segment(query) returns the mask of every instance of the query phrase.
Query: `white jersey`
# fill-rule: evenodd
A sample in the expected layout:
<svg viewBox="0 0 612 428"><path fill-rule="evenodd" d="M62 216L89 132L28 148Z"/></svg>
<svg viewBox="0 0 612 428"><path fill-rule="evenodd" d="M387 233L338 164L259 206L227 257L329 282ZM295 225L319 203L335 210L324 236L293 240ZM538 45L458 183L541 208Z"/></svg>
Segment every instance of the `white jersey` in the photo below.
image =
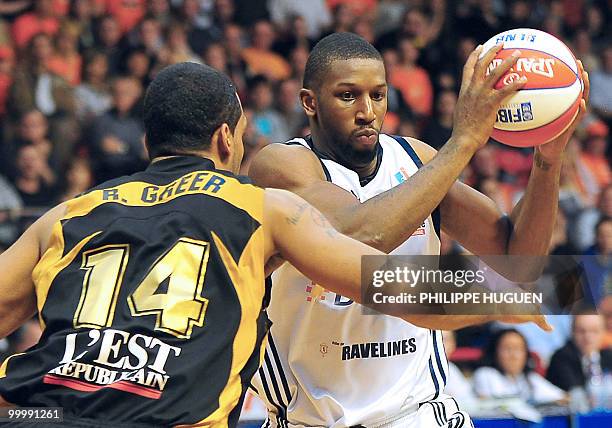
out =
<svg viewBox="0 0 612 428"><path fill-rule="evenodd" d="M267 426L293 427L308 426L343 427L357 425L374 426L400 418L416 410L419 403L438 398L445 386L448 367L440 332L417 327L394 317L383 315L363 315L361 306L342 296L326 290L299 273L292 265L285 263L272 276L271 300L268 314L273 323L270 331L264 362L251 383L270 411ZM361 203L399 184L418 170L422 163L406 139L381 134L377 171L370 181L362 185L357 173L331 160L319 157L328 180L353 194ZM440 254L439 216L437 209L407 240L394 250L392 254ZM295 139L286 144L299 144L312 150L310 141Z"/></svg>

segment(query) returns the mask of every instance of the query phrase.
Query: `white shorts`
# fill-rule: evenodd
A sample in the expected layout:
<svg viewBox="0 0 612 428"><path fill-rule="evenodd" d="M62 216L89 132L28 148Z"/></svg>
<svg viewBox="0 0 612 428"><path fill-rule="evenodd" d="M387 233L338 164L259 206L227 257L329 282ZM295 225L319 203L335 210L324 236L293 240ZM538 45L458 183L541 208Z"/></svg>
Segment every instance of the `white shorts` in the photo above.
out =
<svg viewBox="0 0 612 428"><path fill-rule="evenodd" d="M475 428L469 415L460 409L455 399L447 395L443 394L437 399L422 403L419 405L417 410L380 424L363 426L357 425L351 428L436 428L440 427L447 428ZM295 425L284 421L280 423L275 420L274 415L270 415L261 428L290 428L305 427L302 425Z"/></svg>

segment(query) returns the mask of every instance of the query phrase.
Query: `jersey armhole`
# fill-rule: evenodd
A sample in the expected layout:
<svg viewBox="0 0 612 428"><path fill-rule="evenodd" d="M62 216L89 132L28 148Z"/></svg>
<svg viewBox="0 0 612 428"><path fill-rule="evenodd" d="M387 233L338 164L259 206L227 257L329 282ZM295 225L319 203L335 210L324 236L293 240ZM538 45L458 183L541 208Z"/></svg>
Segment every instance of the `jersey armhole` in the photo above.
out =
<svg viewBox="0 0 612 428"><path fill-rule="evenodd" d="M399 143L402 148L403 148L413 161L419 170L423 165L423 163L414 149L407 140L403 137L395 135L390 135L394 140ZM431 214L434 226L435 234L441 239L440 227L441 220L440 209L439 204Z"/></svg>
<svg viewBox="0 0 612 428"><path fill-rule="evenodd" d="M331 182L331 176L328 169L321 158L314 149L311 145L309 141L305 139L293 139L282 144L289 145L298 145L310 149L317 158L322 168L326 178L326 181ZM303 140L306 144L301 143L300 140Z"/></svg>

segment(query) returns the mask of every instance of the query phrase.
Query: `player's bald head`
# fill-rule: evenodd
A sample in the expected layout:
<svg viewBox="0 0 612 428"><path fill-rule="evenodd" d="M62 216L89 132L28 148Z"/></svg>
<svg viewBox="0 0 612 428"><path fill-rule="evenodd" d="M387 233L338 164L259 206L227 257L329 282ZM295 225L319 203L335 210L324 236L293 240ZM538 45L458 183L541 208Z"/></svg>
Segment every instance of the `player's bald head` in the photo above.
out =
<svg viewBox="0 0 612 428"><path fill-rule="evenodd" d="M334 33L320 40L315 46L310 54L306 64L303 83L304 88L316 91L324 80L327 73L334 62L339 60L362 59L371 59L378 60L382 62L382 58L378 50L363 38L353 33L343 32L338 33Z"/></svg>

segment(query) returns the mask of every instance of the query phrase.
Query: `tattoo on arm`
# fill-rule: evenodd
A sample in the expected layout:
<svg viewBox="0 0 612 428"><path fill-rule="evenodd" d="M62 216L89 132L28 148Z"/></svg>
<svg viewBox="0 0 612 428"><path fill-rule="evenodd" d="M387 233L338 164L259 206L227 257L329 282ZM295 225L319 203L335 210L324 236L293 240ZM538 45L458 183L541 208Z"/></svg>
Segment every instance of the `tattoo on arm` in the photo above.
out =
<svg viewBox="0 0 612 428"><path fill-rule="evenodd" d="M311 215L315 224L320 227L325 229L326 234L332 238L337 236L338 234L337 230L332 226L322 213L313 207L311 207Z"/></svg>
<svg viewBox="0 0 612 428"><path fill-rule="evenodd" d="M545 171L550 169L551 165L550 163L546 161L537 149L534 156L534 162L536 166L537 167Z"/></svg>
<svg viewBox="0 0 612 428"><path fill-rule="evenodd" d="M290 224L295 225L298 223L307 207L309 206L306 202L298 204L296 211L289 217L286 217L286 221Z"/></svg>

